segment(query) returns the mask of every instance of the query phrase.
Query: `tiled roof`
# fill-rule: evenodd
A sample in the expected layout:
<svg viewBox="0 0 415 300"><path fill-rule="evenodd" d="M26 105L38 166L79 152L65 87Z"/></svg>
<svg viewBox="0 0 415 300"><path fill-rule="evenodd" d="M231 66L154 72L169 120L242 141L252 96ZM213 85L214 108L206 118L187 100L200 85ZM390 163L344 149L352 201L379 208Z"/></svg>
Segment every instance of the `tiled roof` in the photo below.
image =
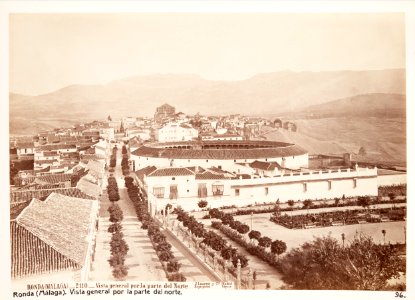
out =
<svg viewBox="0 0 415 300"><path fill-rule="evenodd" d="M50 166L46 166L45 168L39 170L35 170L35 172L36 174L44 172L49 172L50 170Z"/></svg>
<svg viewBox="0 0 415 300"><path fill-rule="evenodd" d="M73 187L69 188L65 188L43 189L38 189L22 190L10 191L10 204L31 201L33 198L42 199L48 196L53 192L65 195L71 197L89 199L93 200L95 198L84 193L80 189Z"/></svg>
<svg viewBox="0 0 415 300"><path fill-rule="evenodd" d="M135 172L136 175L142 182L144 178L144 176L146 176L157 169L155 166L147 166L147 167L140 169L136 171Z"/></svg>
<svg viewBox="0 0 415 300"><path fill-rule="evenodd" d="M147 175L148 177L163 176L187 176L194 175L194 172L193 172L187 168L160 168Z"/></svg>
<svg viewBox="0 0 415 300"><path fill-rule="evenodd" d="M83 176L78 182L76 186L79 189L84 193L97 199L99 196L101 192L101 190L100 186L96 184L89 180Z"/></svg>
<svg viewBox="0 0 415 300"><path fill-rule="evenodd" d="M281 166L276 162L271 162L257 161L257 160L249 164L250 166L251 167L255 169L259 169L268 171L272 171L276 169L274 168L281 168Z"/></svg>
<svg viewBox="0 0 415 300"><path fill-rule="evenodd" d="M213 172L216 173L222 174L227 173L228 173L228 172L221 169L217 167L210 167L208 170Z"/></svg>
<svg viewBox="0 0 415 300"><path fill-rule="evenodd" d="M49 164L47 163L53 164L51 163L59 161L56 159L50 159L48 160L35 160L34 163L37 164Z"/></svg>
<svg viewBox="0 0 415 300"><path fill-rule="evenodd" d="M55 151L44 151L43 154L43 156L47 157L54 156L59 156L59 154Z"/></svg>
<svg viewBox="0 0 415 300"><path fill-rule="evenodd" d="M76 145L72 144L65 144L62 143L58 144L48 144L37 147L37 150L42 151L50 151L62 149L75 149L77 148Z"/></svg>
<svg viewBox="0 0 415 300"><path fill-rule="evenodd" d="M302 155L307 153L307 151L296 145L284 143L272 143L265 141L261 141L254 143L251 141L216 141L214 142L204 141L200 144L203 149L195 147L196 143L188 142L181 142L147 145L141 147L132 152L132 155L152 157L157 157L177 159L262 159L270 157L285 157L289 156ZM194 149L163 148L171 145L173 147L186 146ZM215 145L229 145L231 148L214 149Z"/></svg>
<svg viewBox="0 0 415 300"><path fill-rule="evenodd" d="M93 160L89 160L86 165L86 169L90 170L89 171L89 174L91 174L97 177L98 178L102 178L105 171L104 169L105 167L105 163L101 161Z"/></svg>
<svg viewBox="0 0 415 300"><path fill-rule="evenodd" d="M91 216L95 214L98 207L96 202L84 199L68 197L57 193L53 193L44 201L34 199L22 212L16 219L17 224L23 227L35 236L54 249L58 252L80 265L84 264L85 259L88 247L88 238L89 230L91 226Z"/></svg>
<svg viewBox="0 0 415 300"><path fill-rule="evenodd" d="M192 166L194 167L187 167L187 169L188 169L195 173L200 173L205 172L205 169L199 166L195 167L197 166Z"/></svg>
<svg viewBox="0 0 415 300"><path fill-rule="evenodd" d="M203 173L196 174L195 178L197 179L195 180L212 180L225 179L229 179L223 174L219 174L207 171Z"/></svg>
<svg viewBox="0 0 415 300"><path fill-rule="evenodd" d="M181 124L180 127L187 129L189 129L194 128L192 126L185 124Z"/></svg>
<svg viewBox="0 0 415 300"><path fill-rule="evenodd" d="M105 155L101 154L83 154L82 156L81 154L81 159L84 160L102 160L106 158Z"/></svg>
<svg viewBox="0 0 415 300"><path fill-rule="evenodd" d="M72 174L54 174L50 175L46 175L40 176L36 178L35 182L43 182L49 184L54 184L62 182L70 181L71 179Z"/></svg>
<svg viewBox="0 0 415 300"><path fill-rule="evenodd" d="M79 270L81 266L67 257L57 251L49 245L22 226L21 226L15 221L10 221L11 251L11 277L19 279L23 277L61 271L62 270ZM27 249L31 249L31 251L27 251Z"/></svg>
<svg viewBox="0 0 415 300"><path fill-rule="evenodd" d="M30 148L34 148L34 143L32 142L17 142L16 145L16 147L21 149Z"/></svg>

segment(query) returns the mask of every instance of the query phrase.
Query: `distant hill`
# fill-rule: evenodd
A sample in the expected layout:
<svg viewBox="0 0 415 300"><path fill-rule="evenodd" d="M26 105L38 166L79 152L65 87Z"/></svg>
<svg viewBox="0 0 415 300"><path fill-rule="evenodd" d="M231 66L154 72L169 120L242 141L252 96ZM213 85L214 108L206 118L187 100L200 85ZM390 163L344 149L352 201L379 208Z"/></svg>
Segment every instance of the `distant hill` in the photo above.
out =
<svg viewBox="0 0 415 300"><path fill-rule="evenodd" d="M405 118L406 114L406 99L405 95L397 94L385 94L376 93L372 94L365 94L336 100L321 104L310 106L293 114L297 117L309 117L313 118L332 117L357 116L367 116L386 117L390 118L397 117L401 117Z"/></svg>
<svg viewBox="0 0 415 300"><path fill-rule="evenodd" d="M115 118L123 116L152 116L157 106L166 102L175 106L177 110L189 114L199 113L220 115L233 113L250 114L278 114L301 110L309 106L321 104L337 99L353 97L359 95L378 93L389 94L405 94L405 69L392 69L394 70L362 71L308 72L291 72L291 71L260 74L248 79L239 81L215 81L207 80L195 75L155 75L134 77L114 81L105 85L72 85L50 93L36 96L27 96L10 93L10 126L12 134L23 129L29 131L34 121L40 128L47 129L51 120L54 127L59 120L81 120L105 118L109 114Z"/></svg>

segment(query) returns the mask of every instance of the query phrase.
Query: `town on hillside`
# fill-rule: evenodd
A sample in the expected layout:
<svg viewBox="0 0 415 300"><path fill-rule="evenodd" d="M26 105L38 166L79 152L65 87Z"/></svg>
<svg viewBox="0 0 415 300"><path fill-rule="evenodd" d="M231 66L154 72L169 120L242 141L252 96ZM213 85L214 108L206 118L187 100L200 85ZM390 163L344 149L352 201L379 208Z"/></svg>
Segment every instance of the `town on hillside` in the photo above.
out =
<svg viewBox="0 0 415 300"><path fill-rule="evenodd" d="M168 104L156 108L153 117L125 117L115 120L109 115L105 119L37 133L33 136L10 137L10 219L12 284L17 290L31 283L67 282L128 281L223 282L236 289L327 289L350 290L406 290L406 168L364 159L364 149L356 153L314 153L295 143L266 138L268 132L287 132L298 134L302 130L295 121L282 116L271 119L236 114L223 116L189 115ZM315 258L321 249L328 257ZM309 270L305 277L302 270Z"/></svg>

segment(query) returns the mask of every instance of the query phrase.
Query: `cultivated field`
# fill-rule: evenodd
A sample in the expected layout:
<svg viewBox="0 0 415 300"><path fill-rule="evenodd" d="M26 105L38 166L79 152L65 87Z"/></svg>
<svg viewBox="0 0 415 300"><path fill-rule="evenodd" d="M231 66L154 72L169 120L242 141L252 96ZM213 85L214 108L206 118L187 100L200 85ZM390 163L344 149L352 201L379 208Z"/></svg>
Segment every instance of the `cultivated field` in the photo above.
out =
<svg viewBox="0 0 415 300"><path fill-rule="evenodd" d="M352 239L356 233L362 233L373 238L374 242L383 243L383 237L382 230L386 229L385 242L398 243L405 243L404 227L406 226L406 222L389 222L379 223L361 224L341 226L335 226L319 228L301 229L288 229L272 222L269 219L270 213L265 214L257 214L253 215L253 229L261 232L262 235L266 235L272 239L280 239L286 243L288 249L298 247L304 243L312 240L316 237L326 236L330 234L341 242L341 233L345 234L346 243ZM251 215L245 215L243 216L234 216L235 219L245 223L250 226L251 219Z"/></svg>
<svg viewBox="0 0 415 300"><path fill-rule="evenodd" d="M346 152L357 154L361 146L365 148L367 155L363 159L402 164L406 162L406 120L398 118L385 118L371 117L365 118L353 117L347 118L298 119L293 121L297 124L298 132L292 132L282 129L276 131L272 131L264 135L267 139L272 140L290 141L298 144L308 150L310 154L342 154ZM263 131L273 130L270 127L263 127Z"/></svg>

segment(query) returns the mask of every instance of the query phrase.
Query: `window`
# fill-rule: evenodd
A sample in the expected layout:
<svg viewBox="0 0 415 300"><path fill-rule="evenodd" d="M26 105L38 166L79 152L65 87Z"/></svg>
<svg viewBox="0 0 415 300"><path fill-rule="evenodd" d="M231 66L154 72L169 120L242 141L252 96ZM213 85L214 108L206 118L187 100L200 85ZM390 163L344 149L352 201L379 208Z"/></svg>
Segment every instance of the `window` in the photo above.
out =
<svg viewBox="0 0 415 300"><path fill-rule="evenodd" d="M170 185L170 192L169 197L172 201L172 199L177 199L178 197L178 192L177 185Z"/></svg>
<svg viewBox="0 0 415 300"><path fill-rule="evenodd" d="M213 184L212 185L212 191L214 196L219 196L223 195L224 188L223 184L219 183L215 183Z"/></svg>
<svg viewBox="0 0 415 300"><path fill-rule="evenodd" d="M208 162L208 160L205 161Z"/></svg>
<svg viewBox="0 0 415 300"><path fill-rule="evenodd" d="M307 183L303 183L303 192L307 192Z"/></svg>
<svg viewBox="0 0 415 300"><path fill-rule="evenodd" d="M235 189L235 196L239 196L240 194L240 189Z"/></svg>
<svg viewBox="0 0 415 300"><path fill-rule="evenodd" d="M175 179L175 177L172 177L173 182Z"/></svg>
<svg viewBox="0 0 415 300"><path fill-rule="evenodd" d="M199 183L198 186L198 197L201 198L206 198L207 196L207 188L205 183Z"/></svg>
<svg viewBox="0 0 415 300"><path fill-rule="evenodd" d="M328 182L328 190L331 190L332 188L332 182L330 179Z"/></svg>
<svg viewBox="0 0 415 300"><path fill-rule="evenodd" d="M353 188L356 188L357 186L357 180L355 177L353 180Z"/></svg>
<svg viewBox="0 0 415 300"><path fill-rule="evenodd" d="M153 193L155 197L160 198L164 198L164 192L165 194L164 187L154 187L153 189Z"/></svg>
<svg viewBox="0 0 415 300"><path fill-rule="evenodd" d="M267 187L265 187L265 195L268 195L269 193L269 188Z"/></svg>

